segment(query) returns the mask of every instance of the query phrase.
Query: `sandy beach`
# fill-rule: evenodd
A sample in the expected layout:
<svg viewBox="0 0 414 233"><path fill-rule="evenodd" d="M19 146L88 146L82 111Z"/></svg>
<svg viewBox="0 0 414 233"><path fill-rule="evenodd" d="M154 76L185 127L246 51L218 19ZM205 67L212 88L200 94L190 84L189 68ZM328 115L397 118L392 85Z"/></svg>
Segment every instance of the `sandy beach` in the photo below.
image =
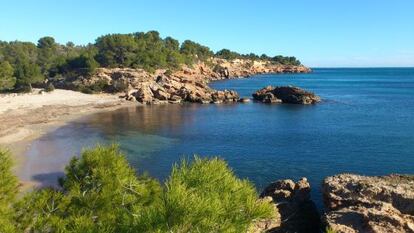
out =
<svg viewBox="0 0 414 233"><path fill-rule="evenodd" d="M0 94L0 146L9 149L13 154L17 171L20 165L24 160L24 153L31 141L39 137L48 131L63 125L67 122L84 115L102 111L110 111L115 109L134 105L135 104L120 98L116 95L104 94L85 94L78 92L67 90L57 90L47 93L41 93L35 89L32 93L20 94Z"/></svg>

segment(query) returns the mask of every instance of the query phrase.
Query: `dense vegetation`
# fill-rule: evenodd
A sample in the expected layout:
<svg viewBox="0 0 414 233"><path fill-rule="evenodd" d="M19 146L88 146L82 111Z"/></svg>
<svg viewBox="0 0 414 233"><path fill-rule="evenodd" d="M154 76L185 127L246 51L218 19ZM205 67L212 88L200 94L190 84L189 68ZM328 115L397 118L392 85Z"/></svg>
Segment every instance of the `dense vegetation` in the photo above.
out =
<svg viewBox="0 0 414 233"><path fill-rule="evenodd" d="M65 177L60 180L61 187L57 189L44 189L33 191L16 200L17 186L17 181L10 171L11 163L8 153L4 151L0 151L0 233L17 232L177 232L246 232L255 220L271 217L274 213L270 204L258 200L256 191L250 182L236 178L225 162L217 158L210 159L194 158L193 162L184 161L174 166L171 174L164 185L145 175L138 175L128 164L125 158L116 146L103 147L99 145L96 149L84 150L79 158L73 158L66 168Z"/></svg>
<svg viewBox="0 0 414 233"><path fill-rule="evenodd" d="M65 45L59 44L51 37L44 37L39 39L37 45L32 43L19 41L7 42L0 41L0 91L29 91L33 85L45 85L45 80L69 78L81 75L92 75L97 67L121 67L142 68L148 71L153 71L159 68L164 68L172 70L179 68L182 63L190 65L198 61L206 61L212 57L217 57L227 59L243 58L268 60L278 64L293 65L301 65L295 57L288 57L280 56L270 57L264 54L260 56L252 53L244 55L225 49L214 53L206 46L187 40L180 44L178 40L170 37L161 38L157 31L150 31L145 33L141 32L129 34L110 34L97 38L94 44L89 44L85 46L77 46L70 42Z"/></svg>

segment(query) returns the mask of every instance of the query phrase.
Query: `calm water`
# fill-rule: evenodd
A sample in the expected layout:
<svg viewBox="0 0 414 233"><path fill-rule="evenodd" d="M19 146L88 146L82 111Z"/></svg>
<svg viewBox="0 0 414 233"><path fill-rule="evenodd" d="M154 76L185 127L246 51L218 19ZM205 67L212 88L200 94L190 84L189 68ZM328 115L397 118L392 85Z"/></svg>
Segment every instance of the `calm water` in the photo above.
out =
<svg viewBox="0 0 414 233"><path fill-rule="evenodd" d="M324 177L338 173L349 172L370 175L380 175L392 173L414 173L414 69L404 68L396 69L385 68L381 69L315 69L312 74L262 75L244 79L215 82L211 86L218 89L235 89L243 96L250 96L253 91L268 85L296 85L313 91L323 98L323 103L311 106L287 105L269 105L257 103L214 105L202 105L192 104L184 105L150 106L122 109L113 112L96 114L71 123L52 132L33 142L27 153L27 158L21 177L27 180L34 179L50 185L61 174L62 168L71 156L79 152L79 148L93 145L98 142L119 142L133 166L162 180L169 174L172 164L183 157L198 154L205 156L218 155L224 158L239 176L253 181L259 189L270 182L278 179L308 177L313 187L313 194L320 207L321 199L319 192L321 182Z"/></svg>

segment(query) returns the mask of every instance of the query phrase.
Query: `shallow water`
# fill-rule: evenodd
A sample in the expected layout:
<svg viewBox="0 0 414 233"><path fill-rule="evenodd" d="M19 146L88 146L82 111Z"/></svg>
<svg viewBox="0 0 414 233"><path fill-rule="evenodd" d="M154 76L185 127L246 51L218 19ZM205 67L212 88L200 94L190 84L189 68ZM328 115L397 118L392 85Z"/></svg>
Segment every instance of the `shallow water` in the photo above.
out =
<svg viewBox="0 0 414 233"><path fill-rule="evenodd" d="M210 105L189 104L183 105L146 106L121 109L112 112L100 113L85 117L58 129L33 142L26 153L27 159L20 175L23 180L37 180L46 185L53 184L70 157L78 153L81 147L94 145L98 142L118 142L133 166L162 180L169 174L172 164L183 157L198 154L206 156L217 155L223 157L240 177L251 179L260 190L270 182L278 179L308 177L313 188L313 196L321 207L320 184L323 178L330 175L347 172L369 175L380 175L392 173L414 173L414 68L381 68L379 69L316 69L310 74L261 75L246 79L229 80L212 83L212 87L218 89L235 89L243 96L249 96L256 90L268 85L295 85L315 92L323 98L322 104L309 106L293 105L270 105L257 103Z"/></svg>

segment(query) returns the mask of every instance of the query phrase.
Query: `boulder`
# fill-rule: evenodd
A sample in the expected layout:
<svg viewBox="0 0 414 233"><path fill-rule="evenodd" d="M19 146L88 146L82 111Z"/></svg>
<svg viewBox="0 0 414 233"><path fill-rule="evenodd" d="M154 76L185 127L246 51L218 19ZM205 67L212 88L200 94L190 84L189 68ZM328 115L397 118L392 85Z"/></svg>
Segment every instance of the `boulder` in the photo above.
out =
<svg viewBox="0 0 414 233"><path fill-rule="evenodd" d="M287 86L276 87L268 86L264 88L257 91L252 95L255 100L265 103L280 103L303 104L313 104L317 103L321 101L320 97L311 92L302 89L297 87Z"/></svg>
<svg viewBox="0 0 414 233"><path fill-rule="evenodd" d="M270 200L274 205L277 212L277 217L266 221L260 221L256 223L253 232L279 232L316 233L320 233L320 217L315 204L310 198L310 185L305 177L296 182L289 180L280 180L272 183L264 189L260 196L265 200Z"/></svg>
<svg viewBox="0 0 414 233"><path fill-rule="evenodd" d="M337 233L356 233L369 232L376 233L389 232L393 233L414 232L414 176L395 175L372 177L348 174L339 175L328 177L324 180L322 188L323 196L326 209L326 213L323 218L325 224Z"/></svg>
<svg viewBox="0 0 414 233"><path fill-rule="evenodd" d="M143 87L139 87L135 93L133 93L133 95L136 99L138 101L142 103L150 104L153 100L153 93L150 88L146 86L141 86Z"/></svg>

